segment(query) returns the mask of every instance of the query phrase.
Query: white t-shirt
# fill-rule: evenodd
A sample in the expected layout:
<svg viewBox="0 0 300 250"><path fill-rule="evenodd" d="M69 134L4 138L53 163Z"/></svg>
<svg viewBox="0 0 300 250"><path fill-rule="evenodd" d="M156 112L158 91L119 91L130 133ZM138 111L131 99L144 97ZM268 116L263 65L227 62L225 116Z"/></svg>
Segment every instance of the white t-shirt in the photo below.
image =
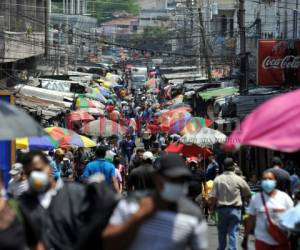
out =
<svg viewBox="0 0 300 250"><path fill-rule="evenodd" d="M261 197L261 193L257 193L251 200L249 207L249 214L256 216L255 235L256 239L264 242L270 245L278 245L279 243L271 237L271 236L268 232L267 227L268 223L267 222L267 218L263 204L262 198ZM272 220L276 223L278 223L279 217L282 213L293 206L293 202L291 198L285 193L281 191L277 190L276 196L272 197L269 196L264 193L265 202Z"/></svg>
<svg viewBox="0 0 300 250"><path fill-rule="evenodd" d="M132 250L186 250L184 249L197 250L206 249L208 245L206 231L207 227L205 222L194 216L182 213L178 213L166 210L156 212L152 217L144 222L139 229L136 236L129 249ZM139 209L139 205L136 201L121 200L112 215L109 224L114 225L120 225L127 221L131 215L135 213Z"/></svg>

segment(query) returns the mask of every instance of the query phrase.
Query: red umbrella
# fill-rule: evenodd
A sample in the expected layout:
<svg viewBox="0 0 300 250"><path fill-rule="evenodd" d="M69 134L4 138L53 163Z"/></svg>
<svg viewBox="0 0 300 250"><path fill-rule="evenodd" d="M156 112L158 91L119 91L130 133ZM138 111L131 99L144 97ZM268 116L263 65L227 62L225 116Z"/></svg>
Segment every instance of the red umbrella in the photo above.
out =
<svg viewBox="0 0 300 250"><path fill-rule="evenodd" d="M174 142L176 143L171 143L165 150L165 152L172 153L183 154L183 156L187 157L191 157L195 156L202 155L205 157L212 155L212 151L210 149L206 148L201 148L195 145L185 145L180 143Z"/></svg>
<svg viewBox="0 0 300 250"><path fill-rule="evenodd" d="M95 120L94 117L87 112L85 111L76 111L69 113L67 117L68 120L71 121L90 121Z"/></svg>

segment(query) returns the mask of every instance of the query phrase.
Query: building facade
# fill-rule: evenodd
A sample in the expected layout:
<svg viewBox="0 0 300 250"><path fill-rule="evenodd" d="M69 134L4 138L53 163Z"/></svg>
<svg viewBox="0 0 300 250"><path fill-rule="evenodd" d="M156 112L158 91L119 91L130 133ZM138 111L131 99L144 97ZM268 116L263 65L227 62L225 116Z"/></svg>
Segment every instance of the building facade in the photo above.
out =
<svg viewBox="0 0 300 250"><path fill-rule="evenodd" d="M21 74L23 79L28 78L28 71L33 71L36 58L44 54L46 45L45 40L47 5L47 0L2 0L0 4L0 79L9 79L14 78L18 79Z"/></svg>
<svg viewBox="0 0 300 250"><path fill-rule="evenodd" d="M97 46L96 27L97 29L97 19L92 17L91 16L94 10L95 0L51 0L50 22L51 26L50 31L50 42L52 50L50 51L51 57L51 64L54 65L55 70L58 71L60 67L64 67L66 71L74 66L77 62L96 54Z"/></svg>

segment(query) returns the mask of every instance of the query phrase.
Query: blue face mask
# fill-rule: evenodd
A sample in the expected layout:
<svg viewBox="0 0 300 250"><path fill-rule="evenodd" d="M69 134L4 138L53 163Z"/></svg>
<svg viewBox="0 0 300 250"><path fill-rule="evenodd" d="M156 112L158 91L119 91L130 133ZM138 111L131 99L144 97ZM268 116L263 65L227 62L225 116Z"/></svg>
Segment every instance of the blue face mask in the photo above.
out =
<svg viewBox="0 0 300 250"><path fill-rule="evenodd" d="M275 189L276 185L276 181L274 180L263 180L261 184L261 186L264 192L269 193L270 193Z"/></svg>

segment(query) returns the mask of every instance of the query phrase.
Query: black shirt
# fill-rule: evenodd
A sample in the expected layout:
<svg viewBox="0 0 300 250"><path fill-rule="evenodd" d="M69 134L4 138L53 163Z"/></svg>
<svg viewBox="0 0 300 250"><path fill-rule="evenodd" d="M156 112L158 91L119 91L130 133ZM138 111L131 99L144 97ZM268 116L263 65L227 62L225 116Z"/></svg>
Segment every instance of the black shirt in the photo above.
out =
<svg viewBox="0 0 300 250"><path fill-rule="evenodd" d="M189 196L191 197L195 197L202 193L202 184L205 183L205 175L204 171L202 171L198 169L197 169L193 171L192 170L192 174L191 179L189 183Z"/></svg>
<svg viewBox="0 0 300 250"><path fill-rule="evenodd" d="M132 171L129 177L128 184L128 185L130 188L134 188L134 190L150 190L154 189L153 174L154 170L151 164L144 164L146 165L141 165L141 166L134 169Z"/></svg>
<svg viewBox="0 0 300 250"><path fill-rule="evenodd" d="M78 238L78 233L81 226L81 215L83 211L84 189L82 185L74 183L64 183L63 186L52 199L49 208L46 209L40 205L37 195L29 192L24 193L20 198L20 207L24 216L29 222L33 228L35 233L38 234L44 244L46 249L65 250L69 250L74 249L74 247Z"/></svg>
<svg viewBox="0 0 300 250"><path fill-rule="evenodd" d="M14 200L9 200L3 209L0 213L0 223L2 228L0 230L0 249L11 250L24 250L28 246L33 247L37 245L38 239L34 236L36 236L32 230L24 219L16 201Z"/></svg>

